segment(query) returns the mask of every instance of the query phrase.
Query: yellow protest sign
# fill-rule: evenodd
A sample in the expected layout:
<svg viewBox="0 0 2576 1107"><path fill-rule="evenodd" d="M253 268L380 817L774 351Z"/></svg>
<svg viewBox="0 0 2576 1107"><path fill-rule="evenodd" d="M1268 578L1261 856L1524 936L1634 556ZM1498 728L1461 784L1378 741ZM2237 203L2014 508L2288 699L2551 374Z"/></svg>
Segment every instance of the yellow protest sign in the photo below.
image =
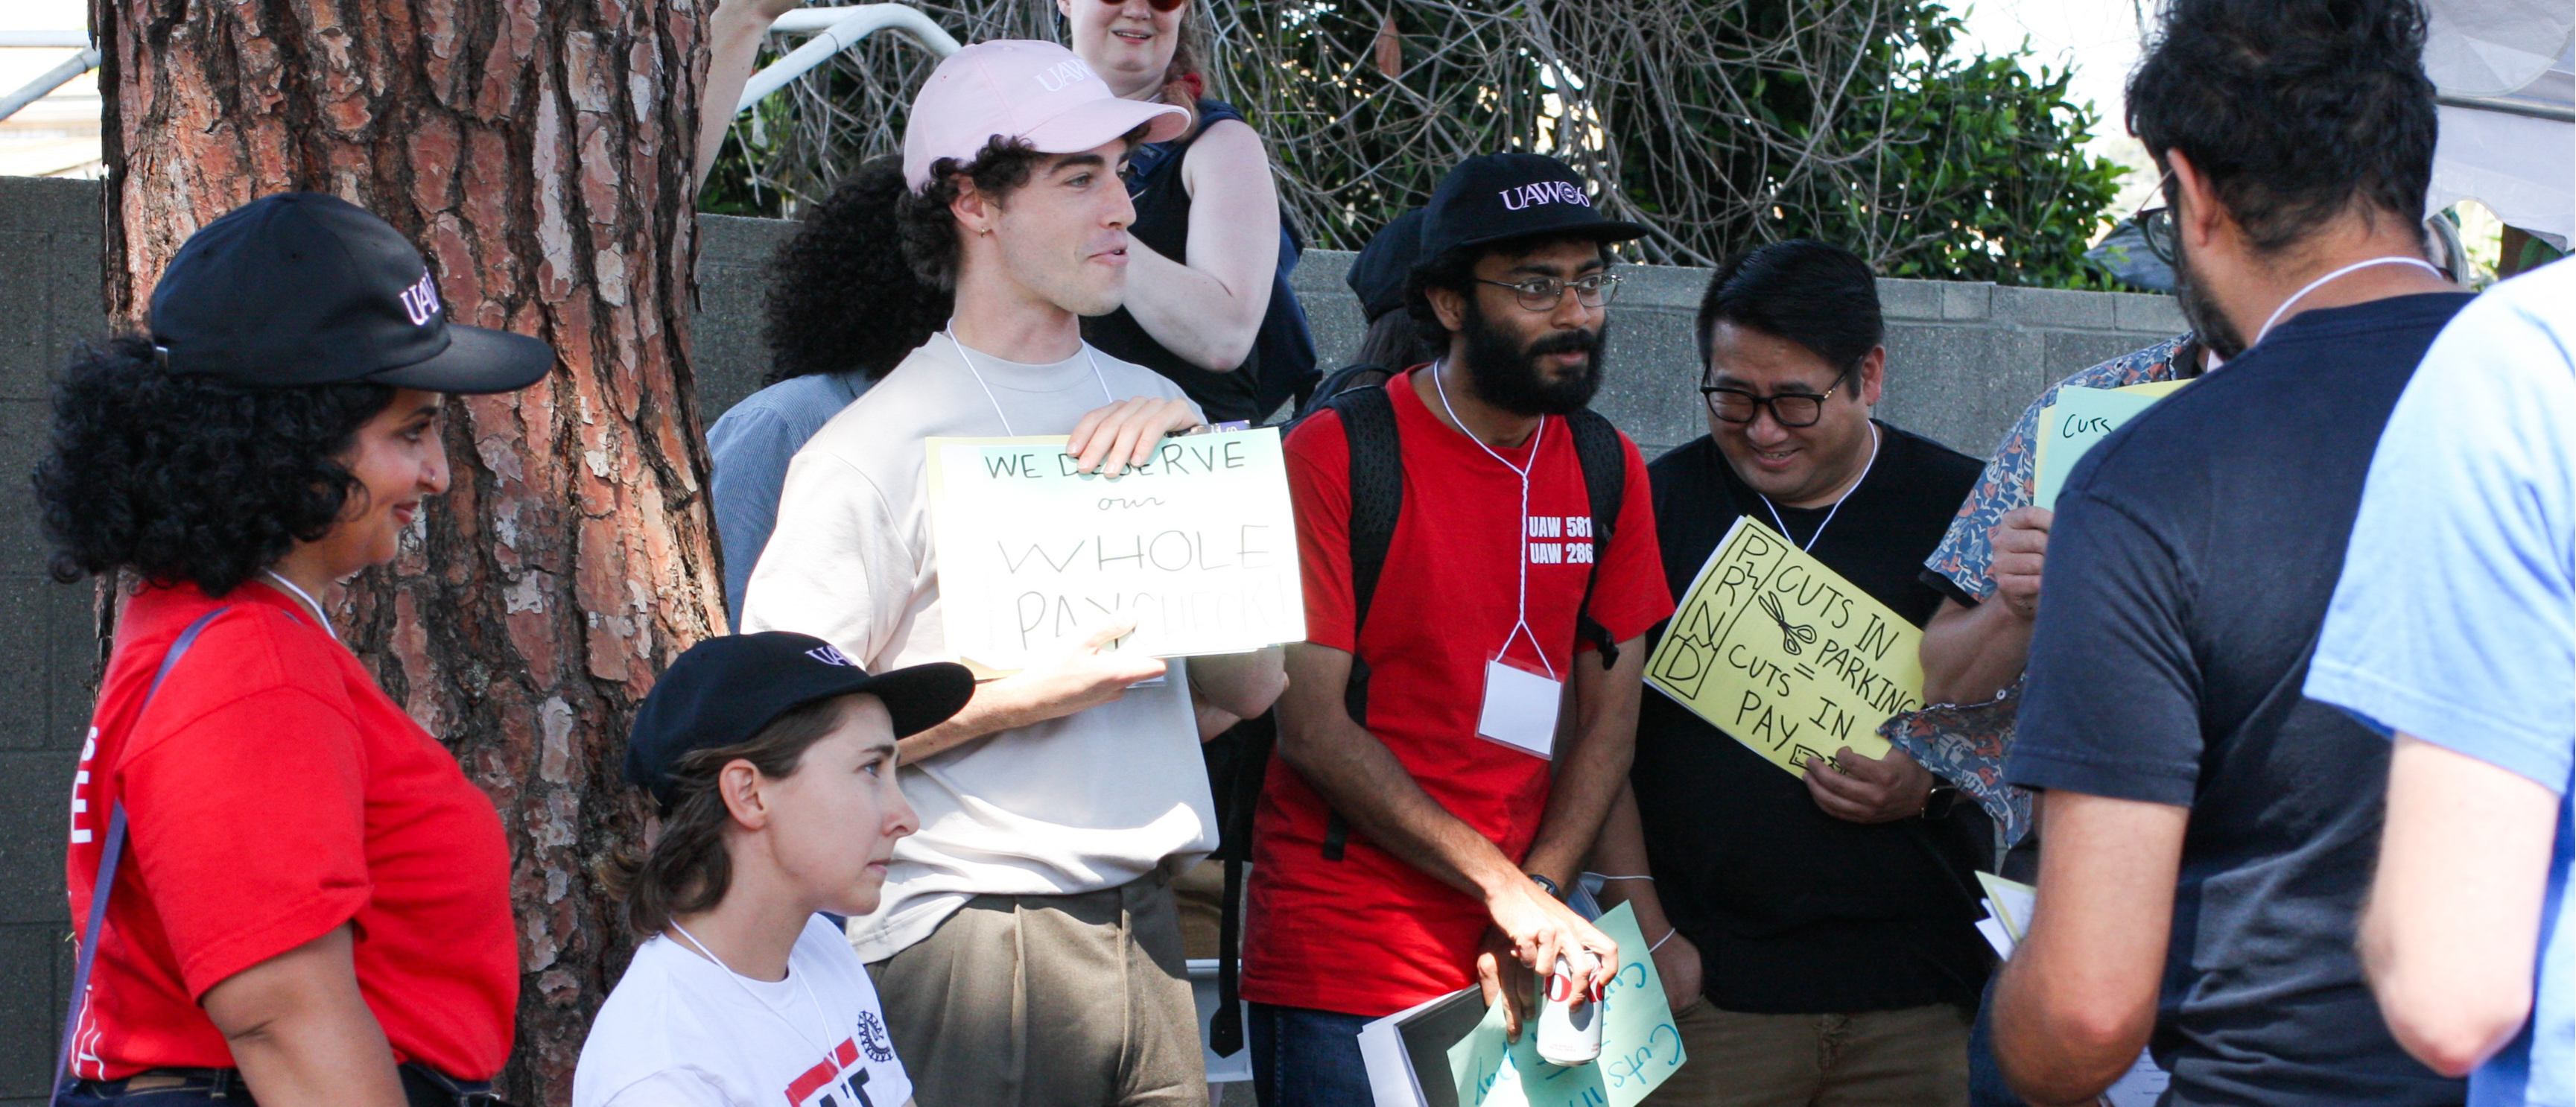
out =
<svg viewBox="0 0 2576 1107"><path fill-rule="evenodd" d="M1647 683L1783 769L1801 777L1808 756L1830 757L1846 746L1864 757L1884 757L1891 746L1875 732L1887 717L1921 707L1920 630L1767 527L1742 516L1702 566L1646 665Z"/></svg>

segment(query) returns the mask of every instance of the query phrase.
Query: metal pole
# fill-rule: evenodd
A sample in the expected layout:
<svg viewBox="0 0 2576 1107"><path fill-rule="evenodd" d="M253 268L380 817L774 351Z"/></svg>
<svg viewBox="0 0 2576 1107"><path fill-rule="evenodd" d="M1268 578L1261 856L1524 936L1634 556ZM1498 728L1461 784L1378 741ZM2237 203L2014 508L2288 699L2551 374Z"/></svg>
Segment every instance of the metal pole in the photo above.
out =
<svg viewBox="0 0 2576 1107"><path fill-rule="evenodd" d="M877 31L889 29L904 31L937 56L944 58L963 49L956 39L922 12L905 4L885 3L802 9L782 15L772 26L772 33L815 33L815 37L753 76L746 85L735 112L746 111L764 97Z"/></svg>
<svg viewBox="0 0 2576 1107"><path fill-rule="evenodd" d="M47 95L56 89L98 65L103 55L95 47L84 49L77 55L38 78L33 82L0 99L0 120L5 120L27 105Z"/></svg>

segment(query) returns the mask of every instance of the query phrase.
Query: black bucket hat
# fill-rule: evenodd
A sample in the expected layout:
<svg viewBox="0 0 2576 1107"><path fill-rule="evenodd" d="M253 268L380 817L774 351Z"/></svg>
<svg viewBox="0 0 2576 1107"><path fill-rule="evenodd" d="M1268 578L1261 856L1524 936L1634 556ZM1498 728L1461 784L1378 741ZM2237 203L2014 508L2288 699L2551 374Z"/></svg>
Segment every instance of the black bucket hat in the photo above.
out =
<svg viewBox="0 0 2576 1107"><path fill-rule="evenodd" d="M412 243L383 220L335 196L290 191L256 199L202 227L182 245L152 292L148 323L164 364L173 374L209 376L248 386L293 387L365 381L459 395L515 391L544 377L556 360L550 346L526 335L448 323L435 281Z"/></svg>
<svg viewBox="0 0 2576 1107"><path fill-rule="evenodd" d="M1524 153L1477 155L1462 162L1442 180L1426 206L1418 257L1428 262L1451 252L1507 240L1545 235L1585 235L1604 242L1634 239L1649 233L1644 225L1605 218L1594 209L1584 178L1556 158Z"/></svg>
<svg viewBox="0 0 2576 1107"><path fill-rule="evenodd" d="M708 638L683 653L661 676L636 715L623 768L629 781L652 792L666 813L676 801L670 768L693 750L724 747L748 741L781 715L819 700L862 692L877 696L887 706L898 739L934 727L962 710L974 692L974 678L964 665L935 662L872 675L826 641L800 633L773 631Z"/></svg>
<svg viewBox="0 0 2576 1107"><path fill-rule="evenodd" d="M1402 308L1409 271L1421 260L1420 245L1425 209L1415 208L1402 213L1373 236L1354 259L1346 275L1346 282L1361 302L1365 321L1373 323L1386 313Z"/></svg>

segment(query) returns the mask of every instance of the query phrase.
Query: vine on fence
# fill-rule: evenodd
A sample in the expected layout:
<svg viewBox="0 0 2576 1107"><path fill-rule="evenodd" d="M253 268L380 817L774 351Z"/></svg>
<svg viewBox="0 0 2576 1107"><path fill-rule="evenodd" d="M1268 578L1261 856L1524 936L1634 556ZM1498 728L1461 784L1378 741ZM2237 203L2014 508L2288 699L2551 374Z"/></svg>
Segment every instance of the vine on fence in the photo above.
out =
<svg viewBox="0 0 2576 1107"><path fill-rule="evenodd" d="M1797 236L1850 246L1888 275L2074 287L2108 287L2081 254L2103 223L2122 169L2081 150L2100 118L2067 98L2068 73L2025 70L2022 55L1962 56L1959 21L1940 4L1921 0L1296 0L1191 0L1212 93L1236 102L1270 142L1286 204L1313 247L1355 249L1392 215L1423 201L1448 167L1471 153L1521 149L1561 156L1601 184L1604 212L1649 225L1654 233L1628 249L1632 261L1706 265L1746 246ZM897 150L907 102L933 63L922 49L887 33L845 54L738 119L704 201L708 210L789 216L866 158ZM998 37L1061 38L1060 18L1049 0L992 0L920 6L965 42Z"/></svg>

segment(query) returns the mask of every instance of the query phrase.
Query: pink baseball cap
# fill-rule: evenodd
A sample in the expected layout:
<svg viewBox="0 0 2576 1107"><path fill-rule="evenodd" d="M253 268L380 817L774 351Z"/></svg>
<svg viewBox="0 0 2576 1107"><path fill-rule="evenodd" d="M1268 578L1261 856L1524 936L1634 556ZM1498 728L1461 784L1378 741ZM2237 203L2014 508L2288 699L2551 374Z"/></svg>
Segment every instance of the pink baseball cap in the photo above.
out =
<svg viewBox="0 0 2576 1107"><path fill-rule="evenodd" d="M1190 122L1186 109L1118 98L1092 69L1064 45L1032 40L994 40L971 45L941 62L914 100L904 136L904 169L910 188L918 194L932 183L932 164L945 157L971 163L996 135L1020 138L1041 153L1066 154L1092 150L1145 124L1148 143L1177 138Z"/></svg>

